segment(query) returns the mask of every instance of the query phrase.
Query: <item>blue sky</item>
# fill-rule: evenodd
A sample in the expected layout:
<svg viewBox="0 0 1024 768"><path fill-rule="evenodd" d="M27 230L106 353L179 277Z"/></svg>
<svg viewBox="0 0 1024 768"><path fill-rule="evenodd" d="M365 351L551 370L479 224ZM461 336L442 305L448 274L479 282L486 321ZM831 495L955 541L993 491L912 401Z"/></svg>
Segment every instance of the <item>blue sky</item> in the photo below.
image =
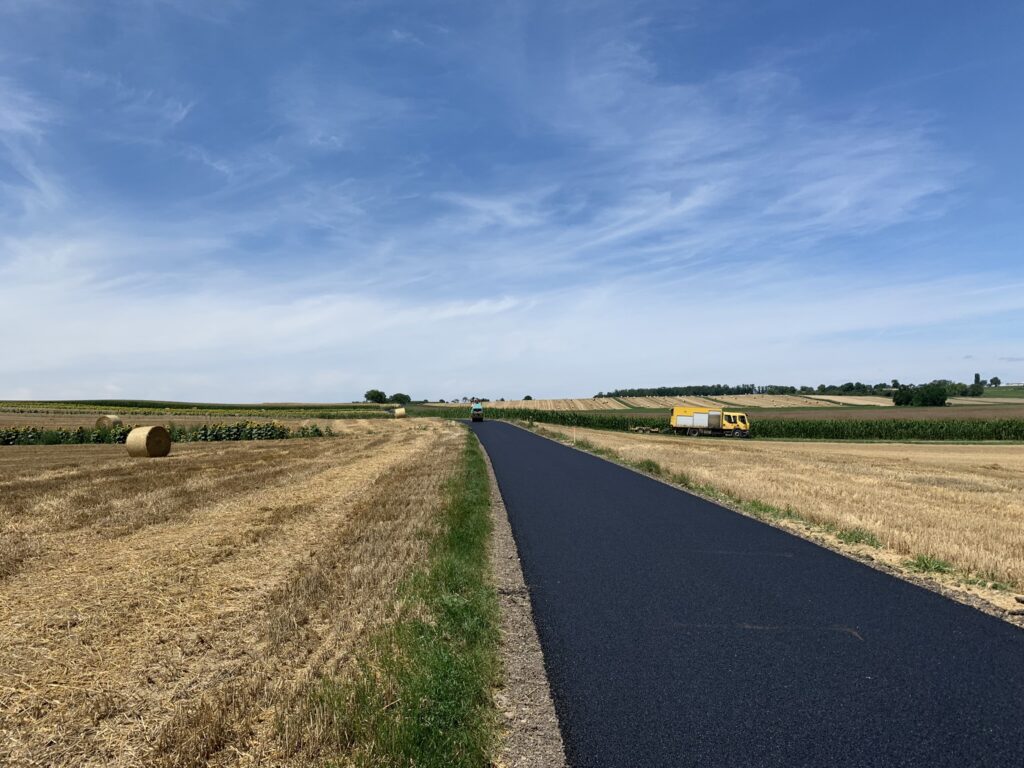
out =
<svg viewBox="0 0 1024 768"><path fill-rule="evenodd" d="M1024 5L1017 2L824 3L802 0L635 2L202 2L198 0L0 0L0 397L137 397L232 400L335 400L357 398L370 386L434 398L476 393L497 397L585 396L617 387L726 382L805 384L991 376L1024 381L1024 47Z"/></svg>

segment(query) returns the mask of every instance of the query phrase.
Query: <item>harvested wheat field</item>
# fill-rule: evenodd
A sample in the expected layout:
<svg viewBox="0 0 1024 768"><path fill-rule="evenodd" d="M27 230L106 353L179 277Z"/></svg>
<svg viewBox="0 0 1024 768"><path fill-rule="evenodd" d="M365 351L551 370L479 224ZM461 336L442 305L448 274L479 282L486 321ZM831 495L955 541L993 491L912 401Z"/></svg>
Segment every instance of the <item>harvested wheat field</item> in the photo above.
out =
<svg viewBox="0 0 1024 768"><path fill-rule="evenodd" d="M627 407L614 398L581 398L579 399L547 399L494 401L484 403L485 409L517 409L567 411L620 410ZM451 405L459 405L457 402Z"/></svg>
<svg viewBox="0 0 1024 768"><path fill-rule="evenodd" d="M819 400L828 403L836 403L842 405L892 407L895 405L892 399L887 397L866 395L860 396L826 395L806 395L813 400Z"/></svg>
<svg viewBox="0 0 1024 768"><path fill-rule="evenodd" d="M983 578L1024 586L1024 451L1020 446L758 442L625 434L580 428L575 437L612 450L630 461L652 459L672 474L684 474L695 483L712 485L746 501L760 501L782 509L790 508L812 523L865 531L877 537L883 548L902 560L915 555L929 555ZM570 436L572 429L545 425L544 431Z"/></svg>
<svg viewBox="0 0 1024 768"><path fill-rule="evenodd" d="M823 402L810 396L786 395L753 394L749 395L732 395L716 396L716 400L728 405L747 407L770 408L818 407L835 407L835 405L827 402Z"/></svg>
<svg viewBox="0 0 1024 768"><path fill-rule="evenodd" d="M94 766L307 765L319 761L326 716L306 704L321 675L343 677L355 649L395 610L397 582L423 559L444 498L444 485L458 463L465 432L445 421L373 421L344 423L344 434L331 439L178 445L168 459L129 461L122 446L0 447L0 766Z"/></svg>
<svg viewBox="0 0 1024 768"><path fill-rule="evenodd" d="M620 399L632 408L661 408L684 407L711 408L721 408L722 404L712 399L692 396L685 396L660 397L653 396L649 397L624 397Z"/></svg>

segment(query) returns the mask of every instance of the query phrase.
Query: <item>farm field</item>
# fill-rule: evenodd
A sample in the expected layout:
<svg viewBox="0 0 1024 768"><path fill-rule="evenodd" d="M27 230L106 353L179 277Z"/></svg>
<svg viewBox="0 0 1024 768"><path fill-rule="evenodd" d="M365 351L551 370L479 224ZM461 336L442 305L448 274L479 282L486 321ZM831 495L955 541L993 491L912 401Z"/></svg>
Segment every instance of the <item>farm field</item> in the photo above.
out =
<svg viewBox="0 0 1024 768"><path fill-rule="evenodd" d="M886 397L865 395L859 396L827 395L807 395L808 398L834 404L860 406L894 407L894 403L891 399Z"/></svg>
<svg viewBox="0 0 1024 768"><path fill-rule="evenodd" d="M947 419L970 420L1013 419L1024 418L1024 406L1011 403L1006 405L975 405L968 407L928 407L854 408L846 407L803 409L768 409L754 412L751 417L759 420L784 419L813 420L823 419L858 420L876 420L895 419L926 420Z"/></svg>
<svg viewBox="0 0 1024 768"><path fill-rule="evenodd" d="M954 397L949 399L949 404L959 406L996 405L1024 405L1024 397L983 397Z"/></svg>
<svg viewBox="0 0 1024 768"><path fill-rule="evenodd" d="M626 406L612 398L580 398L578 399L546 399L524 400L491 401L484 404L486 409L514 409L537 410L578 411L614 410L627 410ZM450 402L452 403L431 403L426 405L434 407L469 407L463 403Z"/></svg>
<svg viewBox="0 0 1024 768"><path fill-rule="evenodd" d="M794 395L779 395L754 394L750 395L740 395L718 396L713 399L731 406L751 408L793 408L797 407L806 408L828 407L832 405L810 397Z"/></svg>
<svg viewBox="0 0 1024 768"><path fill-rule="evenodd" d="M620 400L633 408L661 408L684 407L717 407L721 405L713 400L701 397L621 397Z"/></svg>
<svg viewBox="0 0 1024 768"><path fill-rule="evenodd" d="M278 423L293 427L317 425L322 428L329 427L336 431L344 432L350 429L350 421L357 430L365 428L372 414L364 414L345 418L277 417L257 416L239 417L223 413L205 414L120 414L124 425L176 425L181 427L231 423L242 421L257 423ZM79 427L93 429L103 412L87 413L29 413L0 411L0 429L8 427L33 427L37 429L75 429ZM377 417L372 421L388 420Z"/></svg>
<svg viewBox="0 0 1024 768"><path fill-rule="evenodd" d="M93 413L29 413L0 411L0 427L34 427L38 429L59 428L73 429L80 427L91 429L95 427L97 419L103 414L99 412ZM121 417L125 424L133 423L158 424L166 426L173 424L184 426L238 421L237 417L228 416L221 414L179 414L175 415L147 414L128 414ZM282 420L265 417L250 417L246 420L262 423Z"/></svg>
<svg viewBox="0 0 1024 768"><path fill-rule="evenodd" d="M131 462L121 446L37 446L0 449L0 765L53 765L306 765L321 760L326 741L338 738L328 710L314 705L321 676L342 677L369 634L395 611L397 581L422 562L444 500L444 486L458 464L464 440L463 428L443 420L346 421L331 439L177 445L167 460Z"/></svg>
<svg viewBox="0 0 1024 768"><path fill-rule="evenodd" d="M578 428L574 436L600 448L609 449L628 461L654 460L668 473L685 475L695 484L713 486L741 500L760 502L791 511L817 525L870 534L882 547L874 552L898 566L919 554L935 558L978 578L1024 587L1024 453L1019 446L816 443L739 441L628 434ZM544 424L542 432L567 437L574 435L571 428ZM1013 599L988 589L988 598L1012 608Z"/></svg>

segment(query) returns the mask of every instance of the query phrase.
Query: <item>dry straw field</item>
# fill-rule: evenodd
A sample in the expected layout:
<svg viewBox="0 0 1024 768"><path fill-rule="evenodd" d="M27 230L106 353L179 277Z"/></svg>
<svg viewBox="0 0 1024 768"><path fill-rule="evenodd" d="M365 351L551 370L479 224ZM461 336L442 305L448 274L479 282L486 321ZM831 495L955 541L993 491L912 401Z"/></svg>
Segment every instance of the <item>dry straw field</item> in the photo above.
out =
<svg viewBox="0 0 1024 768"><path fill-rule="evenodd" d="M625 434L580 428L575 435L632 461L651 459L673 474L685 474L697 483L713 485L741 499L791 509L811 523L865 531L878 539L884 549L902 561L912 556L927 555L984 578L1024 587L1024 451L1017 445L957 445L748 442ZM567 436L574 432L571 428L544 425L544 430Z"/></svg>
<svg viewBox="0 0 1024 768"><path fill-rule="evenodd" d="M455 468L464 438L459 426L435 421L345 421L343 434L333 439L179 445L168 459L131 462L120 445L0 448L0 766L101 766L307 765L318 761L330 716L311 705L309 693L320 675L343 677L354 650L395 610L397 581L423 558L443 497L443 486Z"/></svg>
<svg viewBox="0 0 1024 768"><path fill-rule="evenodd" d="M632 408L661 408L684 407L700 407L719 408L721 404L711 399L699 397L624 397L620 399Z"/></svg>
<svg viewBox="0 0 1024 768"><path fill-rule="evenodd" d="M892 407L895 405L892 399L887 397L866 395L858 396L828 395L808 395L809 398L835 404L861 406Z"/></svg>
<svg viewBox="0 0 1024 768"><path fill-rule="evenodd" d="M484 407L488 409L516 409L568 411L619 410L623 410L627 407L613 398L583 398L579 399L547 399L492 401L484 403ZM438 405L465 406L464 403L452 402Z"/></svg>
<svg viewBox="0 0 1024 768"><path fill-rule="evenodd" d="M750 395L740 395L718 396L714 399L728 405L741 407L778 408L834 407L834 405L808 396L754 394Z"/></svg>

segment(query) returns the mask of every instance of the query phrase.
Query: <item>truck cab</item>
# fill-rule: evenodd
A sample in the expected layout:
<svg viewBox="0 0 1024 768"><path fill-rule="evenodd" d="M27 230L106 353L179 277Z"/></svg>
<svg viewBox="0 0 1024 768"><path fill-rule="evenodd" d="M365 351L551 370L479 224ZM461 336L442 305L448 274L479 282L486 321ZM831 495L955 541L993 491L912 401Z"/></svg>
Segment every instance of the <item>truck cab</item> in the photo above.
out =
<svg viewBox="0 0 1024 768"><path fill-rule="evenodd" d="M739 437L745 437L749 436L749 425L746 414L737 412L724 411L722 417L722 428L723 434Z"/></svg>
<svg viewBox="0 0 1024 768"><path fill-rule="evenodd" d="M483 408L482 404L478 403L474 403L471 408L471 422L482 422L484 419L483 412Z"/></svg>

